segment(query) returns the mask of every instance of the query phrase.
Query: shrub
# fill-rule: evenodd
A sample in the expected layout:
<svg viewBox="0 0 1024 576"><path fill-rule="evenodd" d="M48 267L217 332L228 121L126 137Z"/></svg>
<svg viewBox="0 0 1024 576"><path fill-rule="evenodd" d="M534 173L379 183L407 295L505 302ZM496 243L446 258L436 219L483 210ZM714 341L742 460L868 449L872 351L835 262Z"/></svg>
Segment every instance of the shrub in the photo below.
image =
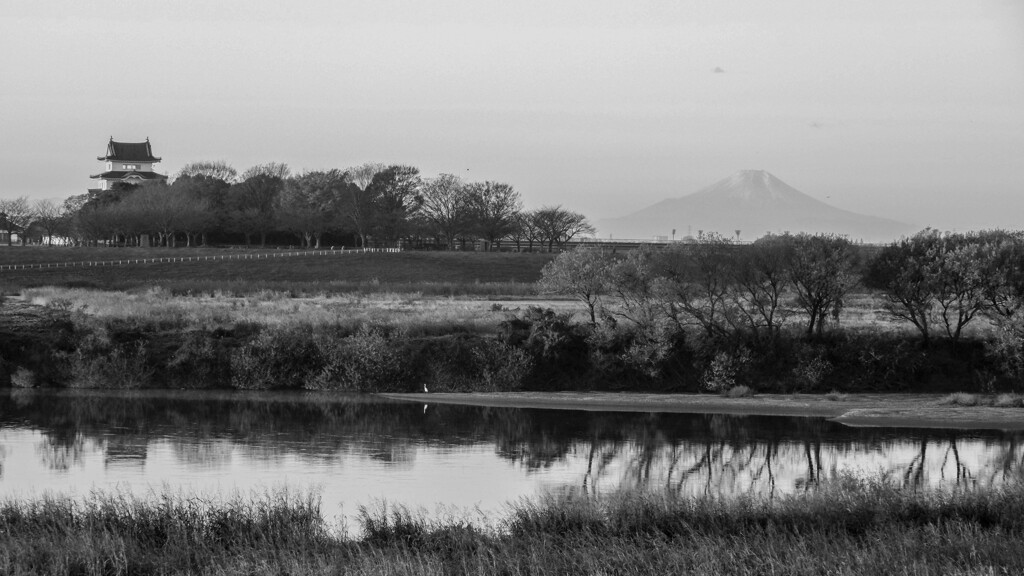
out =
<svg viewBox="0 0 1024 576"><path fill-rule="evenodd" d="M306 327L292 327L278 328L266 328L254 338L232 353L230 360L231 376L231 385L238 389L261 390L275 388L299 389L323 369L324 362L316 343L316 335Z"/></svg>
<svg viewBox="0 0 1024 576"><path fill-rule="evenodd" d="M553 310L536 307L530 307L519 316L512 316L499 325L499 340L506 345L522 348L534 360L535 368L530 376L534 384L542 387L563 386L568 383L575 382L588 375L590 366L587 338L589 331L585 328L571 323L569 314L557 314ZM540 377L544 381L537 382Z"/></svg>
<svg viewBox="0 0 1024 576"><path fill-rule="evenodd" d="M725 395L730 398L740 398L749 397L753 396L753 390L745 385L738 385L740 386L735 386L729 389L725 392Z"/></svg>
<svg viewBox="0 0 1024 576"><path fill-rule="evenodd" d="M804 391L812 391L819 388L833 369L833 365L826 357L825 348L818 346L806 346L797 350L797 364L792 373L798 389Z"/></svg>
<svg viewBox="0 0 1024 576"><path fill-rule="evenodd" d="M1024 397L1013 394L1001 394L994 400L994 406L1002 408L1018 407L1024 407Z"/></svg>
<svg viewBox="0 0 1024 576"><path fill-rule="evenodd" d="M735 352L721 351L716 354L704 372L701 380L703 389L712 392L724 393L737 385L737 377L748 368L751 360L749 349L742 347Z"/></svg>
<svg viewBox="0 0 1024 576"><path fill-rule="evenodd" d="M395 344L401 337L388 337L383 328L364 325L354 334L345 339L347 358L341 369L342 377L352 389L363 391L392 391L404 389L403 380L406 373L406 359L399 351Z"/></svg>
<svg viewBox="0 0 1024 576"><path fill-rule="evenodd" d="M961 392L948 395L939 402L942 405L975 406L979 404L979 400L977 396L973 394L963 393Z"/></svg>
<svg viewBox="0 0 1024 576"><path fill-rule="evenodd" d="M638 382L644 385L659 381L678 387L693 369L693 360L686 344L685 334L680 330L662 330L653 334L632 323L619 324L614 318L606 314L597 325L590 329L587 338L590 371L593 375L588 385L592 387L601 381L616 385Z"/></svg>
<svg viewBox="0 0 1024 576"><path fill-rule="evenodd" d="M521 389L524 381L532 371L534 366L533 358L523 350L498 341L487 340L472 350L472 356L474 360L474 367L479 374L480 385L475 388L490 391L509 391Z"/></svg>
<svg viewBox="0 0 1024 576"><path fill-rule="evenodd" d="M11 386L19 388L34 388L37 384L37 379L34 372L24 367L18 366L11 376Z"/></svg>
<svg viewBox="0 0 1024 576"><path fill-rule="evenodd" d="M1018 327L1009 328L1005 326L1001 326L996 333L996 337L985 342L986 356L1006 375L1011 379L1017 389L1023 389L1024 377L1024 340L1021 336L1022 329Z"/></svg>
<svg viewBox="0 0 1024 576"><path fill-rule="evenodd" d="M155 372L148 364L144 341L129 343L108 345L99 338L87 338L77 350L70 355L70 369L71 375L69 386L75 388L109 388L130 389L139 388L148 383Z"/></svg>
<svg viewBox="0 0 1024 576"><path fill-rule="evenodd" d="M409 361L407 350L400 345L404 340L404 334L388 334L384 328L370 325L362 325L357 332L344 338L338 338L336 334L319 330L313 342L319 357L317 365L306 373L304 386L309 389L360 391L403 391L408 389L409 379Z"/></svg>
<svg viewBox="0 0 1024 576"><path fill-rule="evenodd" d="M231 354L217 337L210 332L195 330L185 334L183 340L168 362L167 368L175 385L193 388L203 388L230 384Z"/></svg>
<svg viewBox="0 0 1024 576"><path fill-rule="evenodd" d="M842 393L835 390L833 390L828 393L825 396L826 399L832 401L844 401L848 399L848 394Z"/></svg>
<svg viewBox="0 0 1024 576"><path fill-rule="evenodd" d="M631 337L620 356L626 368L649 379L659 379L670 375L677 376L682 370L682 366L690 361L685 341L685 335L682 330L671 328L665 328L651 334L647 331L639 330L631 332Z"/></svg>

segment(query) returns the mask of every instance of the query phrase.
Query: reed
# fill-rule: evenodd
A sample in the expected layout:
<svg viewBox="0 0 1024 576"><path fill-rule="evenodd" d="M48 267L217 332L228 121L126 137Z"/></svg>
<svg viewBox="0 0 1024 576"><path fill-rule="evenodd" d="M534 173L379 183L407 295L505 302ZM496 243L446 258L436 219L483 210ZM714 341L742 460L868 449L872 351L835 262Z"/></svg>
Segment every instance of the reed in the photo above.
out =
<svg viewBox="0 0 1024 576"><path fill-rule="evenodd" d="M357 535L334 529L321 519L317 497L281 491L254 497L220 501L191 496L165 495L142 499L122 494L94 494L81 501L60 497L0 502L0 573L153 574L189 573L250 574L422 573L427 574L589 574L700 573L709 574L1018 573L1024 569L1024 553L1019 545L1024 533L1024 485L1015 484L996 489L908 490L882 480L847 478L808 492L776 498L690 498L666 493L624 492L597 498L573 492L526 499L509 505L504 517L473 522L462 518L431 519L403 507L385 504L359 509Z"/></svg>

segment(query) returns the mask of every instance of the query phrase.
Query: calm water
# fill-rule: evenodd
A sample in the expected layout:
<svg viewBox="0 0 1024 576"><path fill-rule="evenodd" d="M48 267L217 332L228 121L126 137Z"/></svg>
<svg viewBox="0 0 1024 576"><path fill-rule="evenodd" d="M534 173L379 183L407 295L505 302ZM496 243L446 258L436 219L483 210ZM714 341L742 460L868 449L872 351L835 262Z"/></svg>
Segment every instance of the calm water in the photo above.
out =
<svg viewBox="0 0 1024 576"><path fill-rule="evenodd" d="M38 495L45 491L83 494L94 488L126 490L142 494L165 490L225 495L284 486L319 489L327 517L352 516L358 507L381 499L436 511L439 503L459 509L497 510L507 501L544 491L572 489L598 493L626 486L643 486L695 494L790 493L849 470L888 475L900 483L919 485L959 484L990 485L1024 477L1024 432L852 428L815 418L596 412L427 405L359 396L205 393L79 393L0 390L0 497Z"/></svg>

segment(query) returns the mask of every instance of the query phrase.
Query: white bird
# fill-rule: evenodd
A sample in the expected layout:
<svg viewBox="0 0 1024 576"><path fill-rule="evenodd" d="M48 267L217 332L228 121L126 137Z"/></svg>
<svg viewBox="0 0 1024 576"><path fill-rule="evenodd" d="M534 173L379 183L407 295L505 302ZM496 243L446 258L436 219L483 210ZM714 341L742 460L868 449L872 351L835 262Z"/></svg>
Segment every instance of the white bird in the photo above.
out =
<svg viewBox="0 0 1024 576"><path fill-rule="evenodd" d="M423 387L423 391L424 393L428 393L428 389L426 384L424 382Z"/></svg>

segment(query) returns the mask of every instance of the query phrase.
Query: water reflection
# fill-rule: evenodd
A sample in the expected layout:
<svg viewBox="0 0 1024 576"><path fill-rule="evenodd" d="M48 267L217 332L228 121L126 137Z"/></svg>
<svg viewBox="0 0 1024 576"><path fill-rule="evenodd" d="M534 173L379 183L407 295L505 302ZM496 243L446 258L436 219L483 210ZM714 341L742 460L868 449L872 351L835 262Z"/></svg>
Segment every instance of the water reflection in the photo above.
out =
<svg viewBox="0 0 1024 576"><path fill-rule="evenodd" d="M487 508L540 490L571 488L593 493L629 486L665 489L687 494L775 494L808 489L849 469L885 475L905 485L969 484L990 485L1024 477L1024 452L1018 449L1021 432L909 430L848 427L817 418L622 413L446 406L386 401L377 398L282 394L188 393L84 393L11 390L0 392L0 495L43 489L86 490L93 485L138 488L164 484L187 490L244 488L284 483L321 486L326 507L361 504L378 497L429 507L438 502Z"/></svg>

